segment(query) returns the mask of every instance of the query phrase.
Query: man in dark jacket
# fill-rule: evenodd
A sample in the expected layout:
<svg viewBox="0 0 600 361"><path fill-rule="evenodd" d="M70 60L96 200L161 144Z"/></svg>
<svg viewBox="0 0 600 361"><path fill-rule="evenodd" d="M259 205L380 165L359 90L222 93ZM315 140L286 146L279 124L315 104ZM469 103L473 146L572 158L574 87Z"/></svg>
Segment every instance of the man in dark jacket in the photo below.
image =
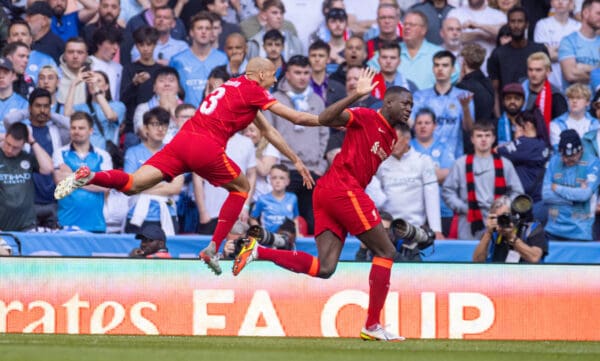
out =
<svg viewBox="0 0 600 361"><path fill-rule="evenodd" d="M476 43L469 43L464 46L461 52L463 59L461 66L461 79L455 87L470 91L474 95L473 99L475 107L475 121L484 120L493 120L494 92L493 87L491 82L480 69L485 59L486 51L482 46ZM473 153L473 147L466 132L463 134L464 144L464 154Z"/></svg>

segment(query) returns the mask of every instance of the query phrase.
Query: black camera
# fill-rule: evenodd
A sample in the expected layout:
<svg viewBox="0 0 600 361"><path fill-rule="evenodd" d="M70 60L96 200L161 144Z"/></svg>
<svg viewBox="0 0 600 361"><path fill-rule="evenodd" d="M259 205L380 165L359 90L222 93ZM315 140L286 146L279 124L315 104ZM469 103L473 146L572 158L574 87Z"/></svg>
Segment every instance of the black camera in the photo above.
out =
<svg viewBox="0 0 600 361"><path fill-rule="evenodd" d="M394 220L391 225L392 232L396 240L402 239L403 241L402 247L413 249L417 248L421 250L425 249L434 244L435 238L435 234L432 230L425 226L417 227L400 218Z"/></svg>
<svg viewBox="0 0 600 361"><path fill-rule="evenodd" d="M533 221L533 201L531 197L525 194L521 194L514 199L511 203L511 213L504 213L497 216L497 223L500 228L510 228L512 226L517 229L517 235L520 236L527 225L527 222Z"/></svg>
<svg viewBox="0 0 600 361"><path fill-rule="evenodd" d="M273 246L278 248L286 245L286 239L282 235L268 231L260 226L254 225L249 228L246 234L247 239L251 237L257 240L258 243L264 246L271 247Z"/></svg>

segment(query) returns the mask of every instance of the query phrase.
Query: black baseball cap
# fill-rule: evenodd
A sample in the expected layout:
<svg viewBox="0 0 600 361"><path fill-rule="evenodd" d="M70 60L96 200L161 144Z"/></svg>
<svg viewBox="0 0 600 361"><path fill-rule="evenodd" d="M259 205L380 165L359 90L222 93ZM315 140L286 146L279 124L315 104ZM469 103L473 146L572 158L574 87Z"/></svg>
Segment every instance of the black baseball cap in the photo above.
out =
<svg viewBox="0 0 600 361"><path fill-rule="evenodd" d="M49 4L45 1L37 1L33 3L26 9L26 15L35 15L40 14L45 16L51 19L54 15L53 11Z"/></svg>
<svg viewBox="0 0 600 361"><path fill-rule="evenodd" d="M141 240L145 239L152 240L157 240L166 242L166 236L160 225L152 223L149 223L142 225L141 230L137 233L135 238Z"/></svg>
<svg viewBox="0 0 600 361"><path fill-rule="evenodd" d="M8 58L4 57L0 57L0 68L2 68L6 69L10 71L14 71L13 65L11 61Z"/></svg>
<svg viewBox="0 0 600 361"><path fill-rule="evenodd" d="M560 132L560 139L558 147L559 152L564 156L571 156L577 154L583 150L582 143L580 137L577 132L573 129L568 129Z"/></svg>
<svg viewBox="0 0 600 361"><path fill-rule="evenodd" d="M329 10L329 11L326 15L326 20L332 19L336 19L347 20L348 18L346 11L342 8L333 8Z"/></svg>

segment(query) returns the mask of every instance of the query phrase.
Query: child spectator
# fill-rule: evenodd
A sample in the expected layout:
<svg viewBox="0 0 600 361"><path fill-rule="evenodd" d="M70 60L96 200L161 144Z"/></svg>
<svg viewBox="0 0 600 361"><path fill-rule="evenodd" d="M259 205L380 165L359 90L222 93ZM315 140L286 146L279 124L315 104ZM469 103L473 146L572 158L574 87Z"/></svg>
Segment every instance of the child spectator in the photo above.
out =
<svg viewBox="0 0 600 361"><path fill-rule="evenodd" d="M289 169L284 165L278 164L271 167L270 178L272 192L259 197L251 213L250 224L255 225L259 225L259 219L265 229L271 232L276 232L280 226L284 223L286 218L293 219L296 225L299 214L297 197L294 193L286 192L286 188L290 183L290 178Z"/></svg>

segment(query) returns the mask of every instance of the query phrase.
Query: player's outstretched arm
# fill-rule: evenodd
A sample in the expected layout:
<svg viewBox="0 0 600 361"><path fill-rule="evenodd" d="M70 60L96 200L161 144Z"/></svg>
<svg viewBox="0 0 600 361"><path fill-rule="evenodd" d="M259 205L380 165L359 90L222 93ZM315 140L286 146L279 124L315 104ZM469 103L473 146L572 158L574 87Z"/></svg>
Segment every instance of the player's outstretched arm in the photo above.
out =
<svg viewBox="0 0 600 361"><path fill-rule="evenodd" d="M362 70L358 80L356 92L330 105L319 115L318 120L321 125L329 126L333 127L338 126L345 126L351 116L343 110L364 96L370 94L373 89L377 86L378 82L373 83L373 79L375 75L375 71L369 68L362 69Z"/></svg>
<svg viewBox="0 0 600 361"><path fill-rule="evenodd" d="M320 126L317 115L304 112L297 111L287 106L277 102L270 106L268 110L277 115L288 120L297 125L310 126Z"/></svg>
<svg viewBox="0 0 600 361"><path fill-rule="evenodd" d="M281 135L278 130L271 125L260 111L258 111L254 123L269 142L285 156L292 161L295 167L302 177L304 186L308 189L312 189L315 183L308 169L296 154L289 146Z"/></svg>

